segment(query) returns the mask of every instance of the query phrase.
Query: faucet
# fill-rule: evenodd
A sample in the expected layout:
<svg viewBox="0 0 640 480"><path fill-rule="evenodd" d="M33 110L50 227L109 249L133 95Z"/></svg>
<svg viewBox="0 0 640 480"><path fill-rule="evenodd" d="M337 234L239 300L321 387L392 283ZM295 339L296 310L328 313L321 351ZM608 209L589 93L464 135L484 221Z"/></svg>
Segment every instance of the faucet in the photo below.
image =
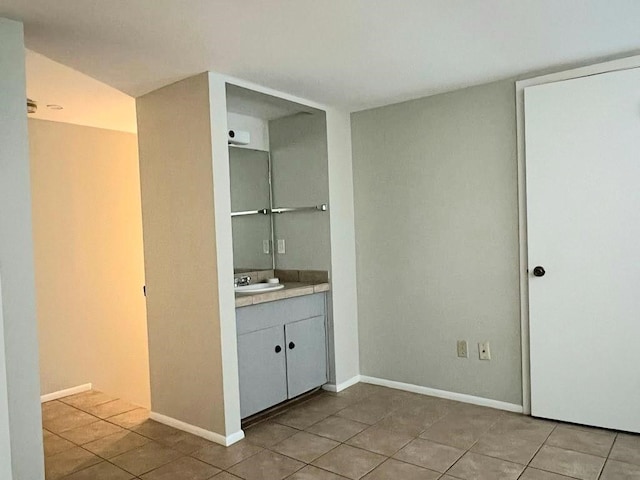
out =
<svg viewBox="0 0 640 480"><path fill-rule="evenodd" d="M237 278L234 278L234 287L246 286L250 284L251 278L250 276L241 276Z"/></svg>

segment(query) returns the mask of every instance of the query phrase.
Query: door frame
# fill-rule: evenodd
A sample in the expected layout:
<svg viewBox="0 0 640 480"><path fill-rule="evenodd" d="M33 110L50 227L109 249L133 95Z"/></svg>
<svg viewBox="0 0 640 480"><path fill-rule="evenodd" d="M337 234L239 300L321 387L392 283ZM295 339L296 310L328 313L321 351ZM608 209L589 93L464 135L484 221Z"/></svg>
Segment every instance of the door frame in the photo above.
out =
<svg viewBox="0 0 640 480"><path fill-rule="evenodd" d="M525 133L524 88L594 75L640 67L640 55L628 57L554 73L516 81L515 85L516 107L517 165L518 176L519 260L519 276L520 298L522 380L522 392L523 414L531 415L531 386L530 363L529 324L528 252L527 231L526 159Z"/></svg>

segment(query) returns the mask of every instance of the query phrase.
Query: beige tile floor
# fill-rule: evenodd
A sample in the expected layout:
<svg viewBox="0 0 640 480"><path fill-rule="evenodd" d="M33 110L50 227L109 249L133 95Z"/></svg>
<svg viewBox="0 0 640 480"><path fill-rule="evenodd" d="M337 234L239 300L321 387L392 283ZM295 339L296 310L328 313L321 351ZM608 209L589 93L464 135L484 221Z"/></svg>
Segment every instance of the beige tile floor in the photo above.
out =
<svg viewBox="0 0 640 480"><path fill-rule="evenodd" d="M359 384L337 394L322 394L247 429L245 440L226 448L149 420L147 411L99 392L92 391L43 404L46 480L129 480L135 478L146 480L281 480L338 480L342 479L391 480L516 480L601 480L640 479L640 436L546 421L486 408L363 384Z"/></svg>

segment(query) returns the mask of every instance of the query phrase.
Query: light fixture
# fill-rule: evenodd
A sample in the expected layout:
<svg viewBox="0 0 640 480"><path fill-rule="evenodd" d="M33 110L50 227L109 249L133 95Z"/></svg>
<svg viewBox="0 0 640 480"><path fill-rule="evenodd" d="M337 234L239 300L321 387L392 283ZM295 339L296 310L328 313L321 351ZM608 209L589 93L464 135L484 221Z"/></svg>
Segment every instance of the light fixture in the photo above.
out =
<svg viewBox="0 0 640 480"><path fill-rule="evenodd" d="M27 112L28 114L32 114L36 113L37 109L37 102L31 99L27 98Z"/></svg>
<svg viewBox="0 0 640 480"><path fill-rule="evenodd" d="M56 104L46 104L47 108L54 110L61 110L64 108L60 105Z"/></svg>

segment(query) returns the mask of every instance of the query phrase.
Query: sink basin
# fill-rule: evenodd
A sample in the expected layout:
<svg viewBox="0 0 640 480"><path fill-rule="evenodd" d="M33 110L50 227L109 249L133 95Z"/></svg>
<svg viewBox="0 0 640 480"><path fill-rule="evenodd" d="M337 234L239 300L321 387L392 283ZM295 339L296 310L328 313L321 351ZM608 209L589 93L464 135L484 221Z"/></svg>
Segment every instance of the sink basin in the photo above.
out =
<svg viewBox="0 0 640 480"><path fill-rule="evenodd" d="M285 285L281 284L257 283L255 284L235 287L235 293L244 294L264 293L267 292L283 289Z"/></svg>

